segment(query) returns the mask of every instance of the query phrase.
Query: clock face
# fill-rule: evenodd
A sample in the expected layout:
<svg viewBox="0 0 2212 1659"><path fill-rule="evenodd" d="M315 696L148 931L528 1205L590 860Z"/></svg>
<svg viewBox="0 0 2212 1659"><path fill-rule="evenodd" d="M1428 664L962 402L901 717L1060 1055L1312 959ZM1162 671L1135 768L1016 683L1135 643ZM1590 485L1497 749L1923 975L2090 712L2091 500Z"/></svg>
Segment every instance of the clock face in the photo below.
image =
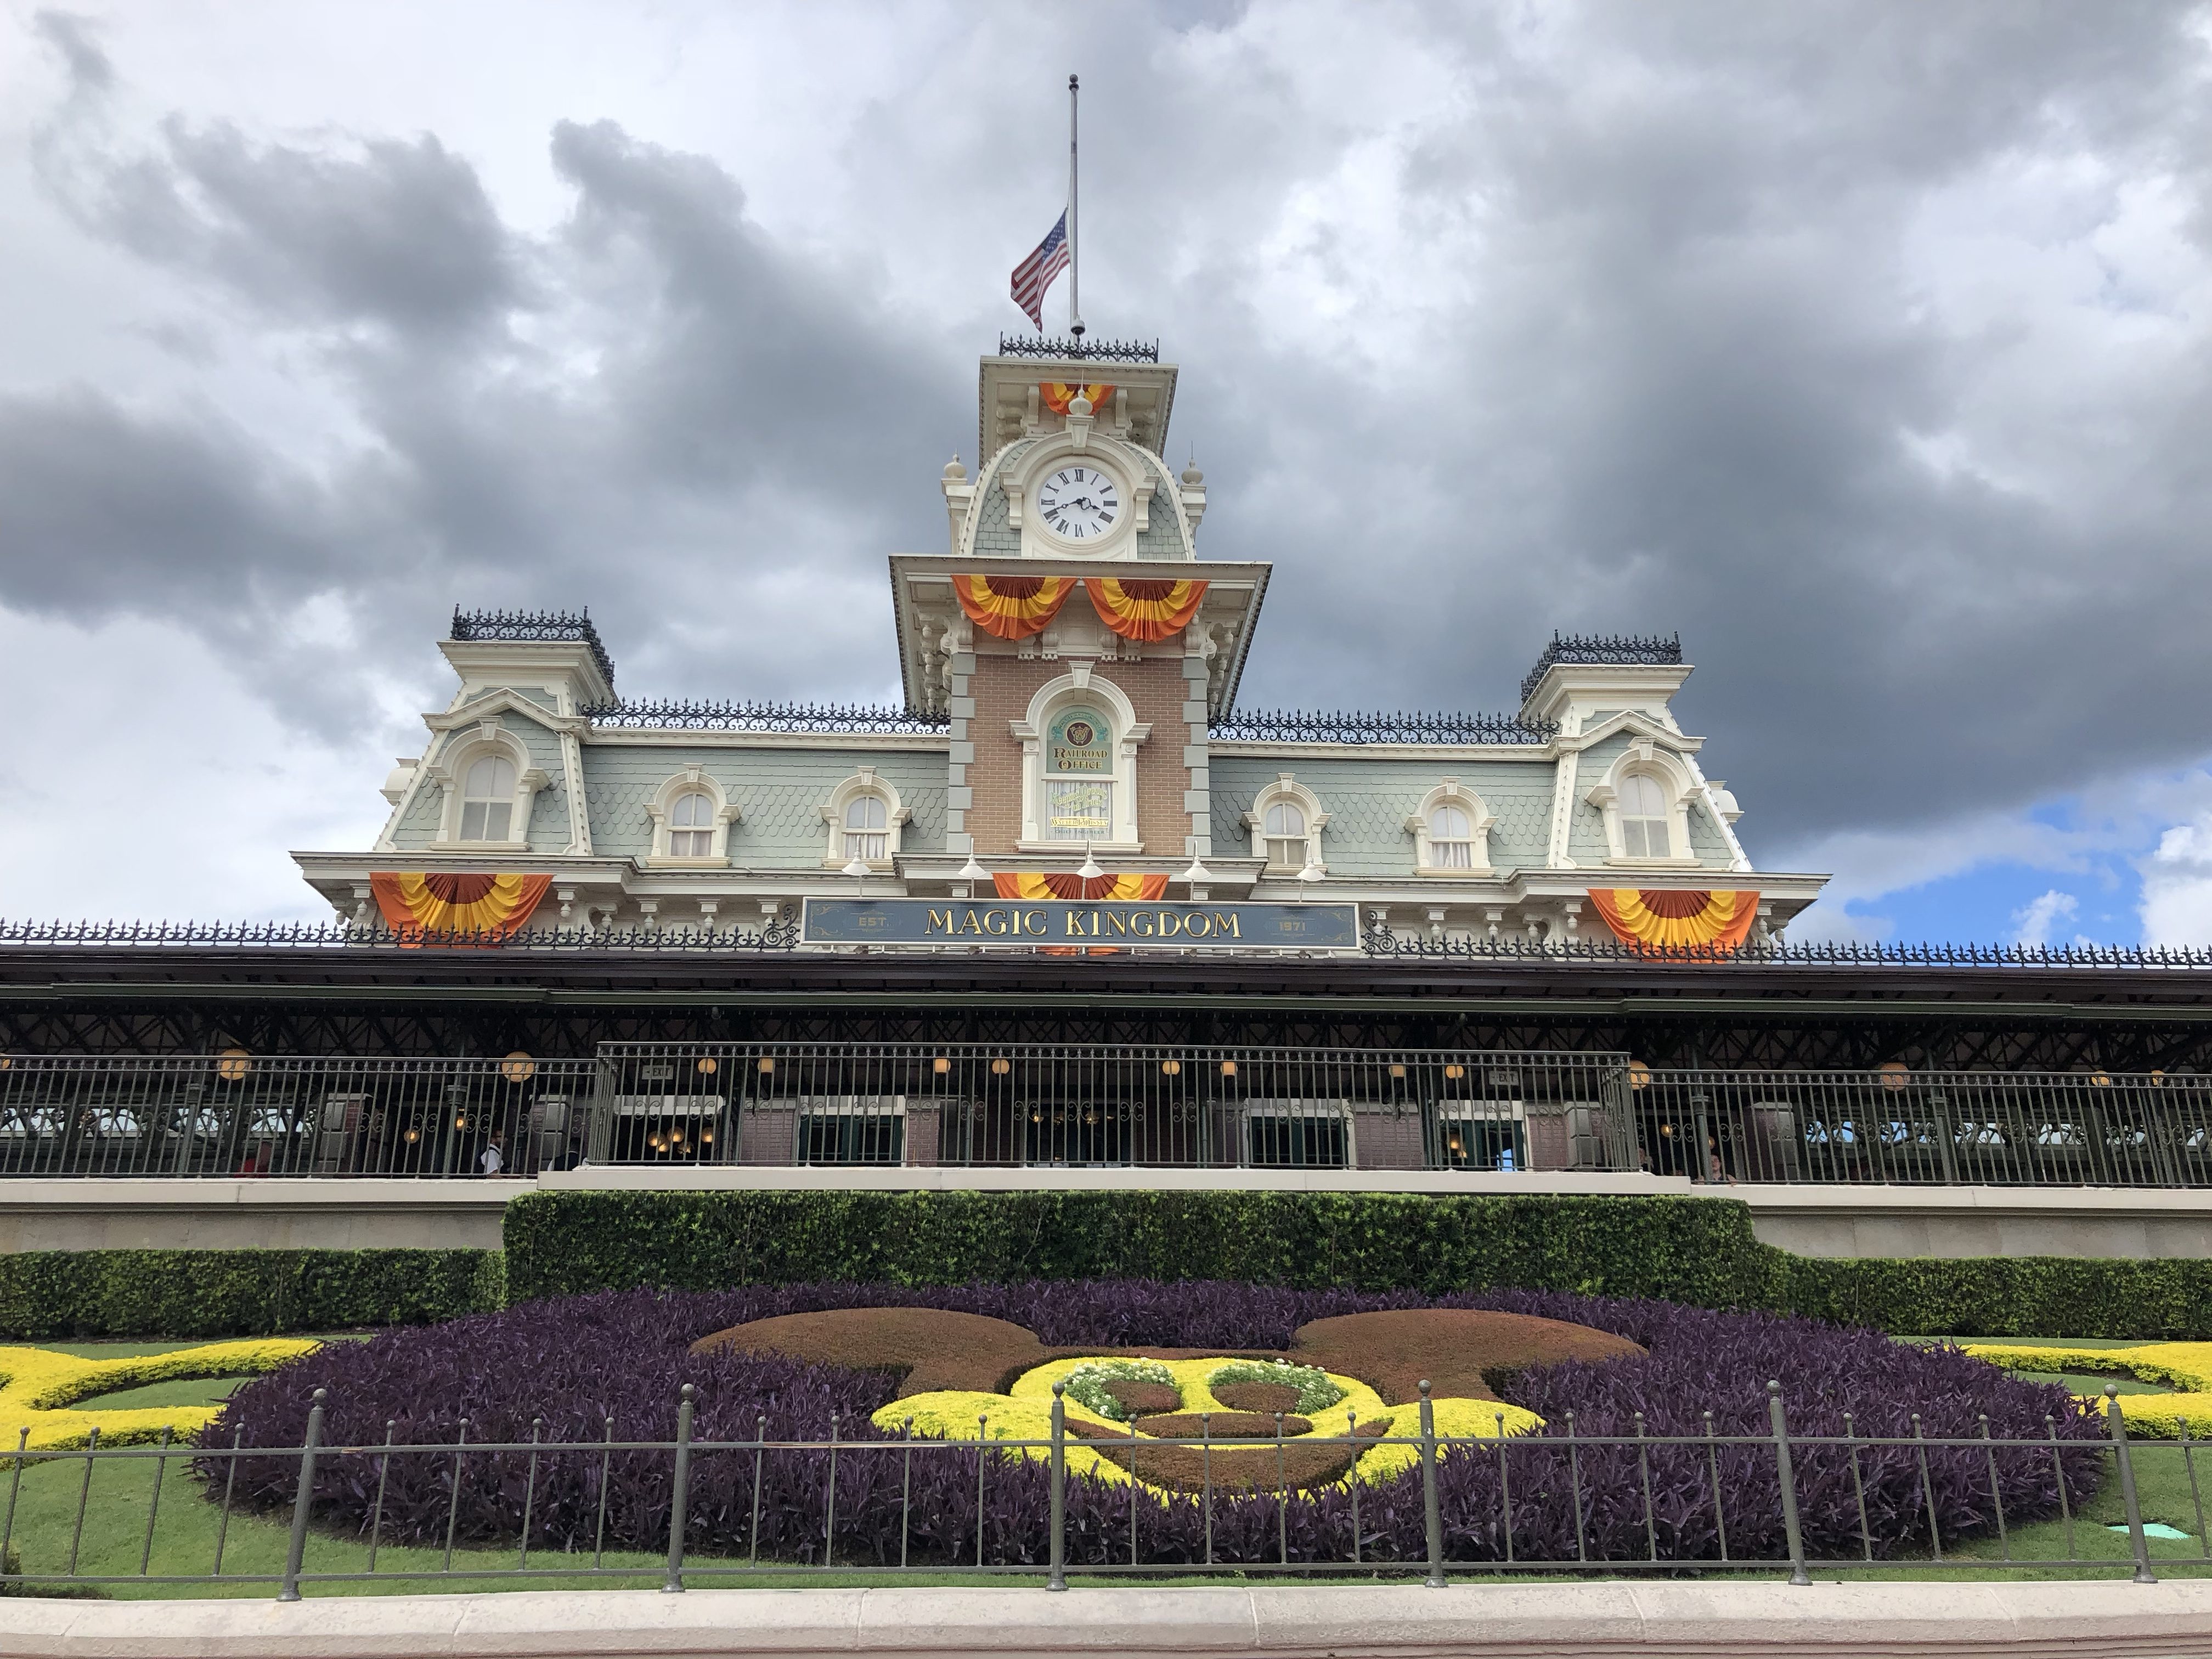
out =
<svg viewBox="0 0 2212 1659"><path fill-rule="evenodd" d="M1085 465L1072 465L1055 471L1044 480L1038 491L1038 507L1046 525L1056 534L1075 541L1100 538L1112 531L1122 511L1115 484L1104 472Z"/></svg>

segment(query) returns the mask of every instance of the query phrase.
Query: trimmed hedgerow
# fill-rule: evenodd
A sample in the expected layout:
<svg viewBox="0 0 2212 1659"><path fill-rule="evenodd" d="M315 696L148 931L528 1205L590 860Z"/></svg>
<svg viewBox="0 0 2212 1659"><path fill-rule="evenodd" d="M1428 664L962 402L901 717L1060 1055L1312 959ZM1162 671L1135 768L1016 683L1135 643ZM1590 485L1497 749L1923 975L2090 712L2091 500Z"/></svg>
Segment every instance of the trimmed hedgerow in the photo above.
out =
<svg viewBox="0 0 2212 1659"><path fill-rule="evenodd" d="M1716 1308L1769 1305L1778 1255L1756 1242L1742 1205L1692 1199L1156 1191L936 1193L848 1192L538 1192L510 1203L504 1227L512 1299L644 1286L690 1289L846 1279L920 1285L1095 1277L1226 1279L1294 1286L1448 1291L1510 1286L1668 1298Z"/></svg>
<svg viewBox="0 0 2212 1659"><path fill-rule="evenodd" d="M517 1199L507 1211L507 1277L513 1300L641 1286L697 1290L842 1278L919 1285L1094 1277L1232 1278L1267 1285L1448 1292L1510 1287L1653 1297L1714 1309L1759 1309L1914 1334L2101 1336L2212 1340L2212 1260L1960 1259L1822 1259L1799 1257L1759 1243L1744 1204L1712 1197L1482 1196L1147 1191L1103 1193L536 1193Z"/></svg>
<svg viewBox="0 0 2212 1659"><path fill-rule="evenodd" d="M1033 1329L1047 1345L1282 1350L1310 1319L1424 1303L1418 1296L1220 1284L1033 1283L976 1286L793 1285L696 1294L610 1293L562 1300L325 1348L240 1391L205 1432L207 1444L298 1445L313 1391L328 1389L325 1441L342 1445L451 1443L465 1419L470 1443L569 1442L585 1449L537 1454L525 1452L397 1455L385 1480L375 1458L337 1457L318 1466L313 1512L327 1526L364 1531L380 1489L387 1541L442 1542L450 1512L459 1540L514 1542L528 1507L532 1550L592 1549L603 1497L609 1547L662 1547L672 1514L668 1456L589 1449L610 1431L620 1440L670 1438L681 1384L697 1389L696 1437L724 1447L695 1454L685 1527L696 1553L820 1562L829 1533L839 1563L968 1562L1036 1564L1048 1549L1046 1468L1013 1453L983 1460L966 1450L899 1444L868 1420L895 1393L890 1376L763 1356L689 1351L697 1336L759 1318L839 1306L938 1306L1006 1319ZM1529 1369L1506 1390L1549 1420L1544 1434L1510 1443L1510 1547L1519 1559L1575 1559L1578 1528L1592 1558L1642 1559L1653 1535L1663 1557L1717 1558L1715 1464L1732 1556L1771 1559L1783 1553L1779 1493L1771 1450L1726 1439L1767 1433L1766 1378L1779 1377L1795 1433L1873 1437L1963 1437L2042 1438L2047 1428L2083 1449L2061 1455L2076 1502L2095 1486L2101 1427L2058 1387L2021 1382L1949 1348L1925 1349L1804 1321L1559 1293L1501 1291L1434 1299L1593 1325L1644 1346L1646 1355ZM1079 1479L1066 1496L1071 1559L1125 1561L1133 1513L1143 1559L1199 1560L1265 1563L1286 1535L1293 1559L1346 1559L1352 1544L1352 1491L1214 1497L1209 1516L1197 1498ZM2052 1454L1933 1449L1923 1465L1911 1446L1861 1449L1857 1467L1875 1554L1924 1547L1930 1492L1945 1541L1994 1525L1996 1498L2014 1523L2057 1511ZM1495 1450L1477 1444L1452 1449L1438 1474L1448 1554L1456 1560L1496 1560L1508 1550ZM1799 1445L1797 1487L1808 1550L1816 1557L1856 1557L1860 1510L1844 1448ZM1358 1488L1360 1549L1369 1561L1418 1560L1423 1553L1422 1480L1414 1470ZM289 1506L297 1462L274 1456L240 1464L237 1499L265 1510ZM1638 1448L1591 1445L1589 1436L1633 1435L1637 1412L1652 1434L1703 1436L1709 1409L1718 1445L1647 1449L1653 1501L1648 1536ZM840 1451L765 1451L757 1491L748 1441L827 1437L835 1422ZM1571 1409L1582 1438L1571 1454L1561 1437Z"/></svg>
<svg viewBox="0 0 2212 1659"><path fill-rule="evenodd" d="M245 1336L433 1322L500 1307L505 1300L501 1255L484 1249L130 1249L29 1252L0 1255L0 1338L40 1340L89 1337Z"/></svg>

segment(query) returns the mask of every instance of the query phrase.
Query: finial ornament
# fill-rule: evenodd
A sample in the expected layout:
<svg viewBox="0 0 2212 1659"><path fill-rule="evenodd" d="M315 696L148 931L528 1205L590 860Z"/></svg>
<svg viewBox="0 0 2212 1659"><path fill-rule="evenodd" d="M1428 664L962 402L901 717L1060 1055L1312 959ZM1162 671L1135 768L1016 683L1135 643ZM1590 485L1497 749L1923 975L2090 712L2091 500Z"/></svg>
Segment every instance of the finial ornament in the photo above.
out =
<svg viewBox="0 0 2212 1659"><path fill-rule="evenodd" d="M1182 483L1191 488L1197 488L1204 483L1204 474L1196 465L1194 455L1180 475Z"/></svg>
<svg viewBox="0 0 2212 1659"><path fill-rule="evenodd" d="M1090 416L1093 412L1093 405L1087 397L1079 392L1068 403L1068 414L1072 416Z"/></svg>
<svg viewBox="0 0 2212 1659"><path fill-rule="evenodd" d="M957 451L943 470L943 478L948 482L963 482L966 476L964 467Z"/></svg>

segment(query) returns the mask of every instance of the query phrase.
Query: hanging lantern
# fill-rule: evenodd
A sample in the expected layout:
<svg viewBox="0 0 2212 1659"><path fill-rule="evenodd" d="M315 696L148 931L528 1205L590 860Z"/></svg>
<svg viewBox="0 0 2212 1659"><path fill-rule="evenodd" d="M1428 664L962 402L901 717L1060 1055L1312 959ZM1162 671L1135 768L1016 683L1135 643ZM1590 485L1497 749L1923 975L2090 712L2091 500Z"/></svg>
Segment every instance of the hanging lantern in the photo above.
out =
<svg viewBox="0 0 2212 1659"><path fill-rule="evenodd" d="M1010 1060L1003 1058L995 1058L990 1063L990 1070L995 1075L1003 1076L1010 1073L1012 1066Z"/></svg>
<svg viewBox="0 0 2212 1659"><path fill-rule="evenodd" d="M1393 1080L1402 1080L1407 1075L1407 1067L1401 1063L1392 1063L1389 1068L1389 1074Z"/></svg>
<svg viewBox="0 0 2212 1659"><path fill-rule="evenodd" d="M1170 1059L1162 1062L1160 1069L1164 1075L1173 1077L1180 1075L1182 1069L1182 1064L1180 1060Z"/></svg>
<svg viewBox="0 0 2212 1659"><path fill-rule="evenodd" d="M1627 1068L1628 1079L1632 1090L1641 1091L1648 1087L1652 1079L1651 1068L1642 1061L1632 1061Z"/></svg>
<svg viewBox="0 0 2212 1659"><path fill-rule="evenodd" d="M1910 1083L1910 1068L1901 1062L1892 1061L1877 1067L1877 1073L1885 1090L1893 1092L1901 1092L1908 1087Z"/></svg>
<svg viewBox="0 0 2212 1659"><path fill-rule="evenodd" d="M244 1079L252 1071L252 1060L249 1050L234 1047L223 1050L218 1059L215 1068L218 1078L226 1082L235 1082Z"/></svg>
<svg viewBox="0 0 2212 1659"><path fill-rule="evenodd" d="M1452 1064L1443 1067L1443 1076L1449 1080L1458 1081L1465 1078L1466 1071L1464 1065Z"/></svg>
<svg viewBox="0 0 2212 1659"><path fill-rule="evenodd" d="M512 1084L523 1084L534 1077L537 1067L533 1059L526 1051L512 1051L505 1056L499 1068L501 1078Z"/></svg>
<svg viewBox="0 0 2212 1659"><path fill-rule="evenodd" d="M949 1057L939 1056L932 1060L932 1071L936 1075L942 1076L947 1074L951 1068L951 1061Z"/></svg>
<svg viewBox="0 0 2212 1659"><path fill-rule="evenodd" d="M776 1068L775 1059L772 1056L763 1055L757 1061L757 1072L763 1075L773 1075Z"/></svg>
<svg viewBox="0 0 2212 1659"><path fill-rule="evenodd" d="M1219 1073L1223 1078L1234 1078L1238 1074L1237 1060L1226 1060L1220 1063Z"/></svg>
<svg viewBox="0 0 2212 1659"><path fill-rule="evenodd" d="M713 1056L702 1056L696 1063L696 1069L701 1075L712 1076L719 1071L719 1060Z"/></svg>

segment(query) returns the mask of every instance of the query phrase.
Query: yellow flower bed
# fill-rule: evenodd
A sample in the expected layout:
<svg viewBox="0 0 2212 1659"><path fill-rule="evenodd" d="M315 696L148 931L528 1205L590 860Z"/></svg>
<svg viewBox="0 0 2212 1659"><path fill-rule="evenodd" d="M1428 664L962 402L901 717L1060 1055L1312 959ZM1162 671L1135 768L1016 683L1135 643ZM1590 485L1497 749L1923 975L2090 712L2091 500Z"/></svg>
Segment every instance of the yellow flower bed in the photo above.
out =
<svg viewBox="0 0 2212 1659"><path fill-rule="evenodd" d="M133 1443L156 1440L166 1425L180 1439L205 1425L221 1408L216 1405L185 1405L106 1410L79 1407L76 1402L121 1389L164 1381L262 1374L313 1350L319 1344L308 1339L270 1338L214 1343L163 1353L95 1360L29 1346L0 1346L0 1453L13 1449L27 1427L29 1449L48 1449L82 1445L95 1425L104 1443Z"/></svg>
<svg viewBox="0 0 2212 1659"><path fill-rule="evenodd" d="M2154 1342L2115 1348L2077 1348L2052 1344L1963 1343L1964 1352L2009 1370L2043 1371L2120 1371L2146 1382L2173 1384L2181 1391L2171 1395L2125 1396L2122 1402L2124 1419L2133 1431L2150 1437L2178 1437L2185 1431L2192 1437L2212 1437L2212 1342ZM2100 1394L2076 1396L2101 1410L2104 1397Z"/></svg>
<svg viewBox="0 0 2212 1659"><path fill-rule="evenodd" d="M879 1429L896 1433L909 1418L916 1437L1049 1443L1053 1384L1094 1358L1077 1358L1054 1361L1025 1372L1006 1395L964 1391L935 1391L894 1401L872 1415ZM1391 1477L1418 1462L1419 1404L1387 1405L1369 1385L1340 1373L1326 1373L1344 1396L1330 1407L1306 1414L1313 1427L1303 1436L1285 1435L1285 1442L1346 1436L1351 1424L1387 1419L1390 1429L1352 1465L1356 1478L1369 1483ZM1498 1401L1454 1397L1432 1401L1436 1431L1441 1438L1522 1434L1541 1427L1543 1419L1524 1408ZM1235 1361L1225 1356L1163 1362L1182 1395L1182 1413L1229 1412L1206 1385L1207 1374ZM1069 1435L1065 1444L1068 1472L1113 1481L1131 1481L1131 1473L1094 1450L1092 1443ZM1130 1425L1097 1414L1068 1396L1064 1401L1066 1417L1127 1437ZM1024 1455L1048 1459L1048 1443L1020 1447Z"/></svg>

